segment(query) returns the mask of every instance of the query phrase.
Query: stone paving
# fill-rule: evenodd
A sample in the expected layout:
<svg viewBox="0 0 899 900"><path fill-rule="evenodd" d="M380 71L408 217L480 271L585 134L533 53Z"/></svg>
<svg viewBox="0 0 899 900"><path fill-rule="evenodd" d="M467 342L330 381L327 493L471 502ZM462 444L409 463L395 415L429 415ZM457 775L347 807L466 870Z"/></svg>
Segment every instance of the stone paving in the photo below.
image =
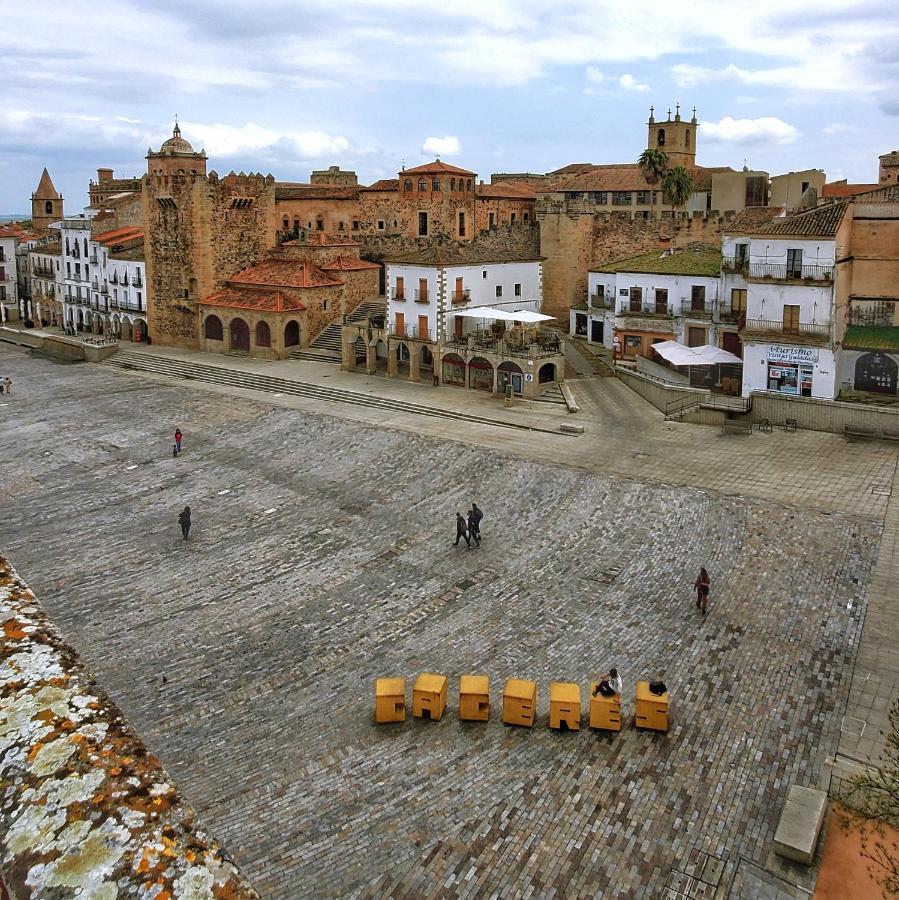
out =
<svg viewBox="0 0 899 900"><path fill-rule="evenodd" d="M871 477L890 478L896 459L861 447L856 483L850 466L822 455L821 467L845 473L826 510L680 485L652 484L389 429L91 366L65 366L0 349L1 366L15 378L15 394L2 405L0 544L53 618L263 897L708 897L725 895L743 860L764 866L789 784L817 786L825 760L836 751L868 585L880 540L879 507L854 501ZM588 681L615 664L626 681L621 734L551 733L546 725L549 680ZM373 680L381 674L413 677L425 669L450 675L450 704L443 721L374 727ZM672 724L667 736L632 730L634 681L661 676L671 688ZM538 680L538 724L532 731L505 728L499 721L503 680L511 676ZM487 725L457 721L455 686L466 671L491 675L492 717ZM475 499L486 512L481 550L453 549L453 513ZM702 563L712 572L712 605L704 621L692 603L691 583ZM182 543L175 518L185 502L195 511L191 541ZM185 434L185 453L172 460L169 437L177 424Z"/></svg>

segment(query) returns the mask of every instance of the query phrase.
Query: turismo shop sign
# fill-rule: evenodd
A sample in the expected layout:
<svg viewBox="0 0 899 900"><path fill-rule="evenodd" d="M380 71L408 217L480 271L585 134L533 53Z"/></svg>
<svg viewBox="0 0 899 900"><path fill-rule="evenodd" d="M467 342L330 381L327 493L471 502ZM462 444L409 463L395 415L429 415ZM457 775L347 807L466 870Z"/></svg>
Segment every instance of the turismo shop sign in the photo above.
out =
<svg viewBox="0 0 899 900"><path fill-rule="evenodd" d="M813 364L817 362L819 352L817 348L783 345L769 345L767 352L767 359L769 363L808 364Z"/></svg>

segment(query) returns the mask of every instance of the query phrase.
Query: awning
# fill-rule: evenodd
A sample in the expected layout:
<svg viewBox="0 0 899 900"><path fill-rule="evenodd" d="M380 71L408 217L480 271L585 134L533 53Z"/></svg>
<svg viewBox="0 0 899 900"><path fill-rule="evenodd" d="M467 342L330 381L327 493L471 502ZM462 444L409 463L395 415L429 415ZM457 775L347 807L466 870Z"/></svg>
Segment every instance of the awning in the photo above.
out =
<svg viewBox="0 0 899 900"><path fill-rule="evenodd" d="M676 341L668 340L651 345L652 349L674 366L705 366L722 363L737 364L742 364L742 360L730 352L712 345L690 348Z"/></svg>
<svg viewBox="0 0 899 900"><path fill-rule="evenodd" d="M486 318L498 320L523 322L530 323L552 320L554 317L528 310L509 311L487 306L478 307L455 310L453 314L458 317L479 318Z"/></svg>

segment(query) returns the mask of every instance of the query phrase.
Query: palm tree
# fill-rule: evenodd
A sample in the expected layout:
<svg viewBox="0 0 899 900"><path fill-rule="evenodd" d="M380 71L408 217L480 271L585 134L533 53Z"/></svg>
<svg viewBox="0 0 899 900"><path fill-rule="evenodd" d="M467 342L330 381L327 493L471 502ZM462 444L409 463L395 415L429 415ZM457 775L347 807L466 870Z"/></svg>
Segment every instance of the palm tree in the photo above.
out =
<svg viewBox="0 0 899 900"><path fill-rule="evenodd" d="M672 218L676 207L684 206L694 192L694 182L693 177L689 170L682 166L677 166L666 171L662 179L662 189L664 194L668 199L672 208Z"/></svg>
<svg viewBox="0 0 899 900"><path fill-rule="evenodd" d="M643 151L638 160L638 165L645 180L653 190L651 192L651 218L654 218L654 203L655 195L654 188L659 182L667 171L668 156L665 152L656 148L651 148Z"/></svg>

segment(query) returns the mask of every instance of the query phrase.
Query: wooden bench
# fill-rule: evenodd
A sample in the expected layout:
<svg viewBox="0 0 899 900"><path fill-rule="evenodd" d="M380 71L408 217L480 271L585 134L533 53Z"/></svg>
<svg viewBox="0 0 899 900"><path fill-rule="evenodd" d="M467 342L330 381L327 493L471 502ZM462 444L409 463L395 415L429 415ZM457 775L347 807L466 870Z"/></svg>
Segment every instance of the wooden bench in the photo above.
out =
<svg viewBox="0 0 899 900"><path fill-rule="evenodd" d="M797 420L794 418L786 418L783 427L785 432L797 432Z"/></svg>
<svg viewBox="0 0 899 900"><path fill-rule="evenodd" d="M848 440L875 440L877 437L877 432L872 429L867 429L856 427L851 427L848 425L844 425L844 437Z"/></svg>
<svg viewBox="0 0 899 900"><path fill-rule="evenodd" d="M764 418L757 423L756 427L758 432L772 433L772 425L770 419Z"/></svg>
<svg viewBox="0 0 899 900"><path fill-rule="evenodd" d="M731 419L725 418L722 423L721 434L729 433L746 434L752 434L752 423L747 419Z"/></svg>
<svg viewBox="0 0 899 900"><path fill-rule="evenodd" d="M881 433L882 440L886 441L895 442L899 442L899 432L883 430Z"/></svg>

